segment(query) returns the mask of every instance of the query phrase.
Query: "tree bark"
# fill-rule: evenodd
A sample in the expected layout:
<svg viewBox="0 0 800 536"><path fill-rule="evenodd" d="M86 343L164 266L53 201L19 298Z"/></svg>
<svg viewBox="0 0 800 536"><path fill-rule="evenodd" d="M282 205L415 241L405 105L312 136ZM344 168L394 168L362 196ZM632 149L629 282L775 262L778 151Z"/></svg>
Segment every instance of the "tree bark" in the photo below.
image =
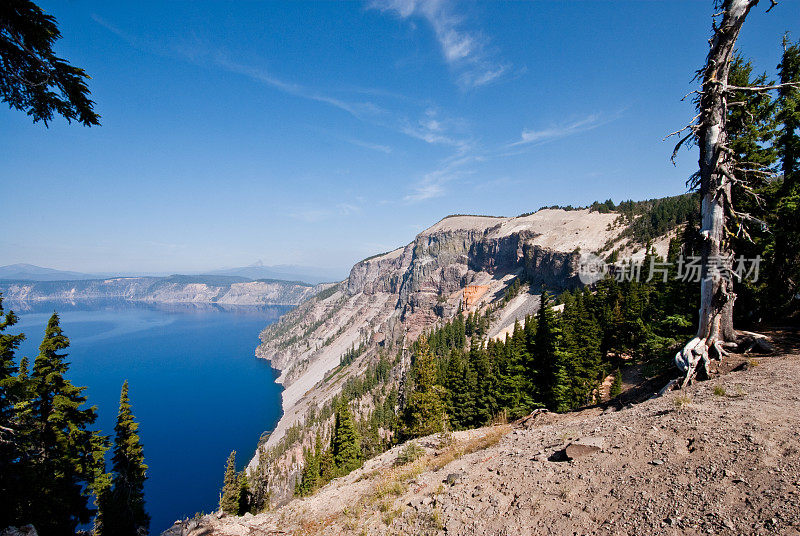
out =
<svg viewBox="0 0 800 536"><path fill-rule="evenodd" d="M726 214L732 207L731 191L734 178L734 163L726 146L728 137L726 128L727 110L728 77L735 44L747 14L760 0L725 0L723 4L722 21L715 29L706 63L702 71L702 87L699 100L699 116L695 131L699 148L699 172L697 176L701 195L701 233L703 237L702 252L701 298L697 336L676 355L676 364L685 373L684 386L694 379L699 364L707 374L712 349L718 358L725 354L721 343L737 339L733 325L733 308L735 297L731 272L719 269L722 259L733 257L730 242L726 236Z"/></svg>

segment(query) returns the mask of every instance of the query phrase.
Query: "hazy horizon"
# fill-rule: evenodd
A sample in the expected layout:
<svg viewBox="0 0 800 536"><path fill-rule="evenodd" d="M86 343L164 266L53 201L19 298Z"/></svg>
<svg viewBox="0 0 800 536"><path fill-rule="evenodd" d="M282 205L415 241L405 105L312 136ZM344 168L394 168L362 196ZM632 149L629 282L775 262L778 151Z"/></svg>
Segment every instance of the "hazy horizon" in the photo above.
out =
<svg viewBox="0 0 800 536"><path fill-rule="evenodd" d="M360 259L402 246L445 215L456 213L515 215L549 205L586 205L596 200L644 199L680 194L698 162L695 151L681 151L676 168L669 162L673 141L662 138L683 126L695 113L687 93L696 88L691 78L705 58L712 9L710 2L579 3L546 2L506 3L383 0L339 3L168 3L148 7L98 2L66 3L46 0L40 6L57 19L62 36L54 50L92 76L88 83L102 126L86 128L57 119L47 128L15 110L0 109L0 144L6 149L0 179L0 203L5 227L0 242L0 264L26 263L75 271L109 273L196 273L227 266L246 266L261 258L268 265L302 265L344 275ZM800 19L783 16L757 16L745 25L738 44L756 67L774 78L784 30L800 36Z"/></svg>

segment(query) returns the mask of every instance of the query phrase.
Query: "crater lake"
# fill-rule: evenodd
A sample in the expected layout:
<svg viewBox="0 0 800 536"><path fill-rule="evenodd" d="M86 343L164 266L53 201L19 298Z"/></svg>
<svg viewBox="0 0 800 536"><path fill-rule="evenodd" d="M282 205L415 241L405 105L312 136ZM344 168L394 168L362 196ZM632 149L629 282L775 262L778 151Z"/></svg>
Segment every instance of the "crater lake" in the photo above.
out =
<svg viewBox="0 0 800 536"><path fill-rule="evenodd" d="M290 306L236 307L185 304L169 305L114 301L76 303L60 302L38 302L34 304L4 302L4 309L16 311L20 321L9 332L23 332L26 336L17 355L29 357L32 366L48 319L54 311L59 313L62 328L70 340L68 377L74 384L87 387L84 393L98 409L96 428L112 438L123 380L128 380L133 411L137 421L148 468L145 488L147 509L152 518L151 534L159 534L177 519L194 515L199 508L207 513L216 510L227 456L236 449L238 469L244 467L255 451L261 432L272 429L281 415L281 387L275 383L276 375L267 361L254 357L260 331L289 310Z"/></svg>

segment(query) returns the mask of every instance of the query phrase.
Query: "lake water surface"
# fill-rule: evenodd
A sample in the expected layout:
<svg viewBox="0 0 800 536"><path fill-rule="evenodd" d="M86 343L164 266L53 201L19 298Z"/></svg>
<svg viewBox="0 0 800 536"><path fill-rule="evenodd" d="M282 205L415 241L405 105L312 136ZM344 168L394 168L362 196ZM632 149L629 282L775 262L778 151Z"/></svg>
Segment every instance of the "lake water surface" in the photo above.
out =
<svg viewBox="0 0 800 536"><path fill-rule="evenodd" d="M152 517L151 534L159 534L179 518L216 509L226 459L231 450L236 450L239 468L243 467L254 452L261 432L272 429L280 416L280 388L267 361L253 357L260 331L291 308L280 306L263 307L163 306L124 302L18 304L5 302L4 308L16 311L21 320L15 327L27 335L19 354L35 358L48 319L54 310L60 313L62 328L71 341L69 378L77 385L86 386L90 404L98 406L98 428L112 436L123 380L128 379L133 410L140 427L140 433L149 470L145 489L148 511Z"/></svg>

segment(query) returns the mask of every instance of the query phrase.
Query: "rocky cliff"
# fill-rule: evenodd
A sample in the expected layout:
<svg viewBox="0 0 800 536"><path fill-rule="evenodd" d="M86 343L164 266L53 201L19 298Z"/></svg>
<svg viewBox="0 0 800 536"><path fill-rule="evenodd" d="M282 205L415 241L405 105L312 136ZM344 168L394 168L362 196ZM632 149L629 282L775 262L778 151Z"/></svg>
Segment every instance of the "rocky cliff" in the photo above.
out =
<svg viewBox="0 0 800 536"><path fill-rule="evenodd" d="M262 332L256 356L267 359L282 372L278 381L283 384L283 416L272 433L262 444L249 466L249 471L268 471L273 499L280 503L290 498L294 480L302 464L302 446L310 442L309 420L342 389L348 379L360 375L379 352L402 355L405 342L415 339L423 331L454 316L464 301L464 288L481 289L467 293L470 309L481 310L492 307L494 319L490 335L498 336L513 326L515 320L536 311L541 290L557 291L578 285L577 270L580 253L601 251L619 239L625 226L615 213L548 209L517 218L474 216L448 216L420 234L408 246L356 263L347 279L307 301ZM525 292L510 300L502 300L509 283L517 278L525 282ZM342 354L363 344L366 350L348 367L339 367ZM401 383L405 364L399 363L394 383ZM288 430L293 430L291 441L285 439ZM622 240L617 246L624 249L626 244Z"/></svg>
<svg viewBox="0 0 800 536"><path fill-rule="evenodd" d="M329 285L312 285L300 282L269 280L252 281L239 277L213 276L190 276L177 275L166 277L133 277L87 280L59 281L0 281L0 291L6 300L22 302L53 301L72 301L110 299L162 303L212 303L226 305L295 305L311 297Z"/></svg>
<svg viewBox="0 0 800 536"><path fill-rule="evenodd" d="M177 524L163 536L195 535L230 536L245 534L345 535L382 535L389 534L491 536L511 534L592 535L797 535L800 531L800 435L800 396L796 395L800 374L799 339L787 340L778 356L731 355L725 358L724 372L712 380L638 404L590 408L562 415L539 411L511 425L455 432L450 436L431 436L415 440L425 451L416 461L400 460L403 444L367 461L363 467L326 485L311 497L296 499L272 512L241 517L210 516Z"/></svg>

